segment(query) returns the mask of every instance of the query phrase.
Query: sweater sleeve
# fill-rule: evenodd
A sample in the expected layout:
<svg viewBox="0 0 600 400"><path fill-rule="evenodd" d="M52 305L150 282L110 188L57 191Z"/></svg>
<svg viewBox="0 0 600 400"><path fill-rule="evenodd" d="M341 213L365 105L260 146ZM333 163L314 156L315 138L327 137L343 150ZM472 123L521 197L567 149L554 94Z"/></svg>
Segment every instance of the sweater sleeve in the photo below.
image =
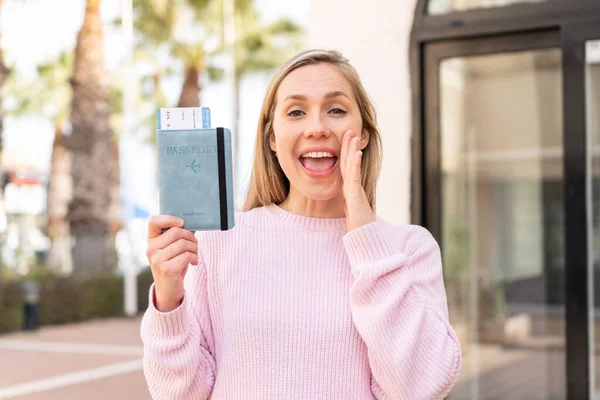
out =
<svg viewBox="0 0 600 400"><path fill-rule="evenodd" d="M189 266L184 282L185 292L182 304L176 309L167 313L159 312L154 306L154 283L151 288L149 306L142 319L141 336L144 346L143 369L150 393L155 400L172 399L198 399L205 400L210 397L215 379L214 343L211 328L206 290L207 282L206 271L201 261L199 266Z"/></svg>
<svg viewBox="0 0 600 400"><path fill-rule="evenodd" d="M354 324L366 345L372 374L372 391L377 400L421 400L442 399L449 393L458 378L462 363L462 355L458 340L449 322L446 295L444 287L440 251L436 241L426 229L417 226L403 227L394 226L384 221L377 221L345 234L343 242L351 264L354 280L350 290L350 303Z"/></svg>

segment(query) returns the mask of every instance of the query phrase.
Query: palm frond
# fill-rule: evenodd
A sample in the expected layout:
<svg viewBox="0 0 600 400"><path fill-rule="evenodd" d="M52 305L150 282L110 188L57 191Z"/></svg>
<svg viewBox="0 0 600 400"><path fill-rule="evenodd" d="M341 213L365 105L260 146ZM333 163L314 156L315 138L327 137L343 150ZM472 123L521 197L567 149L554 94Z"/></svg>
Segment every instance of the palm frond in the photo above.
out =
<svg viewBox="0 0 600 400"><path fill-rule="evenodd" d="M137 0L133 2L134 8L134 27L137 32L141 34L140 41L146 42L150 41L154 44L158 44L163 43L168 40L172 36L174 27L177 19L177 7L176 0Z"/></svg>
<svg viewBox="0 0 600 400"><path fill-rule="evenodd" d="M273 35L286 34L297 34L302 32L302 28L290 19L286 18L282 18L272 23L266 27L266 32Z"/></svg>
<svg viewBox="0 0 600 400"><path fill-rule="evenodd" d="M6 111L10 114L15 115L41 114L50 119L68 119L70 112L70 105L72 89L69 81L73 66L73 52L62 52L58 57L48 60L37 66L37 77L32 80L27 80L17 74L13 74L6 83L4 93L7 98L7 107Z"/></svg>
<svg viewBox="0 0 600 400"><path fill-rule="evenodd" d="M204 65L204 57L205 59L204 49L201 43L197 44L185 43L187 42L174 41L172 45L172 53L174 57L179 59L183 61L187 65L194 66L199 70L203 69Z"/></svg>
<svg viewBox="0 0 600 400"><path fill-rule="evenodd" d="M225 75L225 71L223 68L213 65L209 65L206 69L208 76L208 77L210 81L217 82L223 79Z"/></svg>
<svg viewBox="0 0 600 400"><path fill-rule="evenodd" d="M268 25L261 26L261 25L256 26L245 25L247 33L239 38L235 45L236 73L239 77L248 73L262 71L272 69L279 65L299 49L299 39L303 32L300 26L288 19L280 19Z"/></svg>

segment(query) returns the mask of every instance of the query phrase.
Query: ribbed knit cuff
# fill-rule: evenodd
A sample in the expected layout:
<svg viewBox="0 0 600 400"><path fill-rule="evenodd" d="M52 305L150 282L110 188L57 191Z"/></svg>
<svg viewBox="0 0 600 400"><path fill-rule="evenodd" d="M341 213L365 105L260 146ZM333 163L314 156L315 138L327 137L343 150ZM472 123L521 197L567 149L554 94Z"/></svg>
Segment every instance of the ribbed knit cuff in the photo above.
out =
<svg viewBox="0 0 600 400"><path fill-rule="evenodd" d="M183 300L180 306L169 312L162 312L156 309L154 299L155 301L155 288L154 283L151 286L149 293L149 298L148 317L149 327L155 331L159 336L175 336L184 333L189 329L190 321L190 317L186 305L186 295L184 294Z"/></svg>
<svg viewBox="0 0 600 400"><path fill-rule="evenodd" d="M353 268L359 265L377 262L400 253L398 244L390 241L396 239L388 227L389 224L385 221L376 221L349 232L343 236L343 243Z"/></svg>

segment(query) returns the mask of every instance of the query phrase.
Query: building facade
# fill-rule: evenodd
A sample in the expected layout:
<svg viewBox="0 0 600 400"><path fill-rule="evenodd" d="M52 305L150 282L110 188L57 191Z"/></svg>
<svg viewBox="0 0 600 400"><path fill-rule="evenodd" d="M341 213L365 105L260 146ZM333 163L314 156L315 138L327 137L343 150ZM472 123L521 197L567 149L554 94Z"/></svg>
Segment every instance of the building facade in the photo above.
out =
<svg viewBox="0 0 600 400"><path fill-rule="evenodd" d="M600 303L600 5L597 0L494 0L364 1L320 0L311 2L310 46L340 49L355 65L376 104L384 146L384 162L378 190L378 214L395 223L418 223L427 227L440 243L451 321L460 338L465 360L460 379L449 399L593 399L600 391L600 380L595 377L600 351L600 334L595 333Z"/></svg>

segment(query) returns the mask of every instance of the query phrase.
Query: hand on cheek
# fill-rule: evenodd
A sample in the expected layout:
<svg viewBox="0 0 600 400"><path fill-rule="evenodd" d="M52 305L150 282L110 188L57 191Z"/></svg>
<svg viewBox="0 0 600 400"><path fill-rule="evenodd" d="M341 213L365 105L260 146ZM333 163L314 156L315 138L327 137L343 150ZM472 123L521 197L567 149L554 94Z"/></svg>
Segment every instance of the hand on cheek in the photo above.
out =
<svg viewBox="0 0 600 400"><path fill-rule="evenodd" d="M356 135L353 131L348 131L344 133L340 158L340 170L343 182L344 209L346 216L347 231L350 231L377 220L370 206L365 192L361 182L361 172L362 152L360 148L360 137Z"/></svg>

